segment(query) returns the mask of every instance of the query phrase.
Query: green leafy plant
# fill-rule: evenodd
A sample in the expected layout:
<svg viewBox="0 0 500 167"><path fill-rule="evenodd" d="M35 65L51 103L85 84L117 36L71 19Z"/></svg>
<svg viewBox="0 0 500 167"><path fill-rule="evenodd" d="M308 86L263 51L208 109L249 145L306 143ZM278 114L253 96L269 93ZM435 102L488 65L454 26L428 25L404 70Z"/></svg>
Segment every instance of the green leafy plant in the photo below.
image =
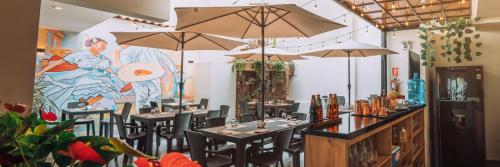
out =
<svg viewBox="0 0 500 167"><path fill-rule="evenodd" d="M272 62L273 70L276 71L284 71L285 69L285 63L282 61L274 61Z"/></svg>
<svg viewBox="0 0 500 167"><path fill-rule="evenodd" d="M146 155L141 152L136 150L121 140L116 138L106 138L98 136L85 136L77 137L73 132L74 119L58 122L50 122L50 124L44 120L39 118L37 113L26 111L26 105L5 103L4 106L9 111L0 111L0 166L22 166L35 167L40 166L44 167L49 166L101 166L105 165L118 156L124 154L138 157L143 160L142 163L152 163L147 166L160 166L161 162L166 163L165 157L169 157L167 155L162 158L160 162L156 163L155 157ZM54 160L48 160L50 156Z"/></svg>
<svg viewBox="0 0 500 167"><path fill-rule="evenodd" d="M260 74L263 67L263 65L262 61L255 61L254 60L253 65L252 67L255 72L257 72L257 74Z"/></svg>
<svg viewBox="0 0 500 167"><path fill-rule="evenodd" d="M245 69L246 61L242 59L237 59L239 60L235 60L232 64L232 70L233 72L238 71L236 72L240 71L243 71Z"/></svg>
<svg viewBox="0 0 500 167"><path fill-rule="evenodd" d="M473 28L473 20L467 20L463 18L460 18L454 21L444 22L439 22L439 27L435 25L431 25L429 22L426 26L420 27L420 33L419 37L422 41L421 46L421 58L423 61L423 65L428 66L433 66L436 59L435 58L436 50L435 46L438 45L441 50L440 56L446 59L450 62L461 63L464 59L468 61L472 61L473 56L481 56L482 54L480 51L472 52L472 47L480 48L482 45L482 43L476 41L480 38L480 34L476 33ZM435 36L439 37L440 41L438 44L435 39L431 38Z"/></svg>

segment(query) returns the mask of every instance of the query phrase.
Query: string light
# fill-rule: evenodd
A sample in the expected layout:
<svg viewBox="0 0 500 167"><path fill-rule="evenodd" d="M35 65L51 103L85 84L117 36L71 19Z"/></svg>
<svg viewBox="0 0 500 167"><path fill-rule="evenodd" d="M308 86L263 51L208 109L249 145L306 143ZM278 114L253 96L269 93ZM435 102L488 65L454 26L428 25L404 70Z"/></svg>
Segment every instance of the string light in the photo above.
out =
<svg viewBox="0 0 500 167"><path fill-rule="evenodd" d="M362 11L360 15L362 17L364 17L364 13Z"/></svg>
<svg viewBox="0 0 500 167"><path fill-rule="evenodd" d="M460 1L463 3L464 3L467 1L465 0Z"/></svg>
<svg viewBox="0 0 500 167"><path fill-rule="evenodd" d="M441 21L445 19L444 18L443 16L439 16L441 17L439 18Z"/></svg>
<svg viewBox="0 0 500 167"><path fill-rule="evenodd" d="M354 10L356 7L355 8L356 2L356 0L354 0L353 3L352 7L350 7Z"/></svg>
<svg viewBox="0 0 500 167"><path fill-rule="evenodd" d="M343 22L346 23L346 15L343 15Z"/></svg>
<svg viewBox="0 0 500 167"><path fill-rule="evenodd" d="M424 3L422 6L422 9L425 9L426 7Z"/></svg>
<svg viewBox="0 0 500 167"><path fill-rule="evenodd" d="M396 38L396 32L394 32L392 36L393 39Z"/></svg>
<svg viewBox="0 0 500 167"><path fill-rule="evenodd" d="M406 20L405 25L408 26L409 26L409 24L408 20Z"/></svg>
<svg viewBox="0 0 500 167"><path fill-rule="evenodd" d="M317 5L317 0L314 0L314 7L316 10L318 6Z"/></svg>
<svg viewBox="0 0 500 167"><path fill-rule="evenodd" d="M380 25L376 24L376 28L380 27L378 26Z"/></svg>

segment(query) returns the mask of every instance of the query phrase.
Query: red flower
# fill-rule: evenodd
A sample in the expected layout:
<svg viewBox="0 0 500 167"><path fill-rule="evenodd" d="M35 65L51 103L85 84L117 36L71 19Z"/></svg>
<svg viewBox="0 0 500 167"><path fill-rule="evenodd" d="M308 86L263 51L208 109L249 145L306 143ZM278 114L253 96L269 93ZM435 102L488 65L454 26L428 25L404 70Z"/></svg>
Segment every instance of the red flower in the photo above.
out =
<svg viewBox="0 0 500 167"><path fill-rule="evenodd" d="M197 163L192 161L188 158L183 155L183 154L175 152L171 152L173 153L169 153L163 156L160 161L160 166L163 167L202 167Z"/></svg>
<svg viewBox="0 0 500 167"><path fill-rule="evenodd" d="M75 160L78 160L82 162L85 161L89 161L97 163L102 164L102 165L106 163L96 151L91 147L87 145L81 141L77 141L69 145L68 150L69 151L64 151L62 150L58 151L59 154L70 157Z"/></svg>
<svg viewBox="0 0 500 167"><path fill-rule="evenodd" d="M137 167L152 167L154 166L152 162L150 162L147 158L143 157L139 157L138 159L134 161L134 162Z"/></svg>
<svg viewBox="0 0 500 167"><path fill-rule="evenodd" d="M22 112L26 111L26 105L21 104L17 103L15 105L8 103L4 103L4 106L7 110L12 111L19 113L24 113Z"/></svg>
<svg viewBox="0 0 500 167"><path fill-rule="evenodd" d="M47 112L42 109L40 109L42 119L46 121L56 121L57 119L57 115L52 112Z"/></svg>

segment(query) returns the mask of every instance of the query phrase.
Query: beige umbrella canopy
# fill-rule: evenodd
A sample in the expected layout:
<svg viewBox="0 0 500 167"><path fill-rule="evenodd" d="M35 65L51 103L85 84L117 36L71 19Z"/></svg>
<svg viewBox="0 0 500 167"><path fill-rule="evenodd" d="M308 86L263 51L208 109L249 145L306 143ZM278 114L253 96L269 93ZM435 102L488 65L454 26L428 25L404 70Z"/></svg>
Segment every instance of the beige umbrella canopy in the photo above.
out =
<svg viewBox="0 0 500 167"><path fill-rule="evenodd" d="M194 32L201 32L240 38L261 38L261 61L265 63L265 46L264 42L265 37L277 38L286 37L308 37L340 28L345 26L312 13L293 4L280 4L276 5L258 4L260 5L247 6L211 7L195 7L175 8L178 19L176 29L178 30ZM265 94L265 81L261 83L261 96L262 106L264 109ZM264 81L264 68L262 68L262 80ZM243 164L236 164L236 166L243 166Z"/></svg>
<svg viewBox="0 0 500 167"><path fill-rule="evenodd" d="M158 29L148 29L123 32L111 32L116 38L118 44L123 45L128 45L146 47L170 50L177 51L181 51L181 67L179 87L180 96L179 97L179 103L182 107L182 97L184 84L183 79L184 50L230 50L246 43L241 42L206 34L191 32L174 31L164 28L160 28ZM181 107L179 107L179 112L181 112Z"/></svg>
<svg viewBox="0 0 500 167"><path fill-rule="evenodd" d="M300 60L304 60L305 58L295 53L288 52L280 49L276 48L267 47L266 50L265 56L266 56L268 61L285 61ZM233 57L238 59L255 60L261 60L262 55L261 50L261 48L254 48L256 49L252 49L239 52L235 53L228 54L227 56Z"/></svg>
<svg viewBox="0 0 500 167"><path fill-rule="evenodd" d="M345 27L345 26L310 12L293 4L281 4L277 5L266 5L244 6L216 7L201 7L175 8L178 17L177 30L200 32L227 36L239 38L261 38L264 33L266 37L280 38L278 37L308 37L336 29ZM265 27L263 34L261 28Z"/></svg>
<svg viewBox="0 0 500 167"><path fill-rule="evenodd" d="M399 54L386 48L380 47L365 43L359 42L348 41L344 42L328 47L322 48L318 50L312 51L306 53L302 53L301 55L321 57L323 58L328 57L348 57L348 105L351 106L351 98L350 100L351 95L350 70L350 57L363 57L379 55L392 54Z"/></svg>

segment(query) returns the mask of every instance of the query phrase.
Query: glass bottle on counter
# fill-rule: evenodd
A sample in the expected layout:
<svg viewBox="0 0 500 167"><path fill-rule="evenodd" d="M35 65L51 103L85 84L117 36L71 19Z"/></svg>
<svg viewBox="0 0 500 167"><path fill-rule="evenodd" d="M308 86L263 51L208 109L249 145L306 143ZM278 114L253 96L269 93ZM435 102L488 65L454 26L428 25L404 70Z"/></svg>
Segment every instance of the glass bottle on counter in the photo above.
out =
<svg viewBox="0 0 500 167"><path fill-rule="evenodd" d="M317 112L316 108L317 102L316 104L316 99L315 95L312 95L310 105L310 109L309 114L310 122L313 123L317 122L317 117L316 110Z"/></svg>
<svg viewBox="0 0 500 167"><path fill-rule="evenodd" d="M339 106L336 94L330 94L329 96L330 102L328 108L328 119L332 120L338 118L339 110Z"/></svg>
<svg viewBox="0 0 500 167"><path fill-rule="evenodd" d="M323 120L323 112L322 101L320 95L318 95L320 94L316 95L316 118L317 122L322 122Z"/></svg>
<svg viewBox="0 0 500 167"><path fill-rule="evenodd" d="M408 151L407 148L408 150L407 146L408 142L408 135L406 130L403 126L399 135L399 141L401 148L402 151L404 152Z"/></svg>
<svg viewBox="0 0 500 167"><path fill-rule="evenodd" d="M391 94L389 96L389 107L390 111L395 111L395 109L397 105L397 99L399 95L397 91L396 90L392 90Z"/></svg>

